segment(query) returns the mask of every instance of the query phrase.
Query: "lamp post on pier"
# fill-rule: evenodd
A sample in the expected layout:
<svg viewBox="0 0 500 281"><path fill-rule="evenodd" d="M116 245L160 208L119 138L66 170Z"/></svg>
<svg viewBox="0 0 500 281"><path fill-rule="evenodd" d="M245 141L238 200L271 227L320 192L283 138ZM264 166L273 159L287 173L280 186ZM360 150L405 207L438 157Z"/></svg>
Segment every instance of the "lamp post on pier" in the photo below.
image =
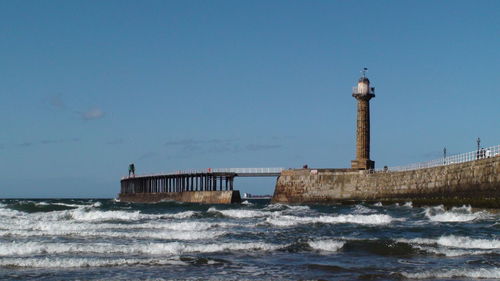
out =
<svg viewBox="0 0 500 281"><path fill-rule="evenodd" d="M479 159L480 157L480 143L481 141L479 137L478 137L476 141L477 141L477 150L476 159Z"/></svg>

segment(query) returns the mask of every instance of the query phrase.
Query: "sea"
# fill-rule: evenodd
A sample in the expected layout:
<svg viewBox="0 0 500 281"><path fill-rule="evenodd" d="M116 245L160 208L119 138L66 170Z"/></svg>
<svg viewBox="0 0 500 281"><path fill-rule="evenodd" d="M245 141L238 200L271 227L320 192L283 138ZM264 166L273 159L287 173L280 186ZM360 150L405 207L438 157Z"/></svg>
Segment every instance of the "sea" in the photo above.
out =
<svg viewBox="0 0 500 281"><path fill-rule="evenodd" d="M414 207L411 202L391 205L375 204L340 205L297 205L271 204L269 200L246 200L242 204L224 205L165 202L153 204L139 204L125 203L112 199L0 199L0 280L500 280L500 214L493 211L471 209L468 205L449 209L442 206Z"/></svg>

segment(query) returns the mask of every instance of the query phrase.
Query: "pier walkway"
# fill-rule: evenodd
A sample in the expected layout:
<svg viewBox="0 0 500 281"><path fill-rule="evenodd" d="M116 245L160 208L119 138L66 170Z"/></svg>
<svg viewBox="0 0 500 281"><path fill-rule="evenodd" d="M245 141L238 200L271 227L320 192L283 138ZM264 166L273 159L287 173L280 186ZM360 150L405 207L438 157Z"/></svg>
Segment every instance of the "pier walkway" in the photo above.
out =
<svg viewBox="0 0 500 281"><path fill-rule="evenodd" d="M128 177L123 177L121 181L121 194L140 193L158 193L173 192L196 191L202 191L233 190L234 182L234 177L275 177L279 176L283 168L215 168L217 169L207 168L208 169L197 170L177 171L172 173L156 174L140 175Z"/></svg>

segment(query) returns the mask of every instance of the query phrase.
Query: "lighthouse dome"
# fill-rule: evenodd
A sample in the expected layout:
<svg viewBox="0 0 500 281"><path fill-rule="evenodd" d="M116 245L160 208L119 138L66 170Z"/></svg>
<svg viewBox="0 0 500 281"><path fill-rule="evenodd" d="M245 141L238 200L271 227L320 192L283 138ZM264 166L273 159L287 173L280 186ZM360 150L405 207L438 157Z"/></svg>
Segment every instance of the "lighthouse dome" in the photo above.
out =
<svg viewBox="0 0 500 281"><path fill-rule="evenodd" d="M369 84L370 82L368 78L364 76L360 78L359 78L358 82L361 83Z"/></svg>

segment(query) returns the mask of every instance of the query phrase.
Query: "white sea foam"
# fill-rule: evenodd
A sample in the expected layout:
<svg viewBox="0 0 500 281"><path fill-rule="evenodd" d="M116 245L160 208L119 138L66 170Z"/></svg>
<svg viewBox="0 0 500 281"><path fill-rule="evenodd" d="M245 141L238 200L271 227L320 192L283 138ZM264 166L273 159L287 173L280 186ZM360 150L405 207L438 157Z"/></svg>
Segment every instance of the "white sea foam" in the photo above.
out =
<svg viewBox="0 0 500 281"><path fill-rule="evenodd" d="M295 205L283 205L287 208L291 210L298 211L310 210L310 207L309 206Z"/></svg>
<svg viewBox="0 0 500 281"><path fill-rule="evenodd" d="M477 239L465 237L451 235L449 236L443 236L438 239L437 244L444 246L456 248L477 249L500 249L500 240L496 239Z"/></svg>
<svg viewBox="0 0 500 281"><path fill-rule="evenodd" d="M113 266L136 265L184 265L188 264L177 259L155 258L144 259L128 258L108 258L104 259L84 258L56 258L52 257L38 258L6 258L0 259L0 267L16 267L39 268L66 268L89 267L106 267Z"/></svg>
<svg viewBox="0 0 500 281"><path fill-rule="evenodd" d="M165 230L133 231L135 232L127 231L91 230L87 230L82 226L79 231L75 229L50 229L44 232L28 230L0 230L0 236L6 237L10 236L25 237L48 236L67 236L87 238L120 238L153 239L176 240L189 240L212 239L227 234L227 231L190 231L182 230L178 231L172 230Z"/></svg>
<svg viewBox="0 0 500 281"><path fill-rule="evenodd" d="M481 255L495 253L500 253L500 240L494 239L480 239L465 237L451 235L449 236L442 236L436 239L423 238L407 239L396 239L397 242L409 243L414 247L430 253L452 257L454 256L475 255Z"/></svg>
<svg viewBox="0 0 500 281"><path fill-rule="evenodd" d="M252 218L265 217L270 216L278 213L274 212L263 211L253 210L231 209L227 210L216 210L218 209L211 207L207 212L211 213L215 213L217 212L227 217L236 218Z"/></svg>
<svg viewBox="0 0 500 281"><path fill-rule="evenodd" d="M424 212L426 216L432 221L437 222L466 222L489 217L489 214L486 212L472 212L472 208L470 206L456 207L452 208L450 211L446 211L442 205L440 206L426 208Z"/></svg>
<svg viewBox="0 0 500 281"><path fill-rule="evenodd" d="M403 204L404 207L413 208L413 205L411 201L407 202L405 202L404 206Z"/></svg>
<svg viewBox="0 0 500 281"><path fill-rule="evenodd" d="M153 219L158 218L168 218L183 219L192 217L199 213L200 212L190 211L183 211L185 212L181 212L172 214L152 215L147 216L147 218Z"/></svg>
<svg viewBox="0 0 500 281"><path fill-rule="evenodd" d="M384 205L380 202L378 202L372 205L379 207L380 207Z"/></svg>
<svg viewBox="0 0 500 281"><path fill-rule="evenodd" d="M0 211L0 216L2 219L7 218L17 218L23 214L24 213L16 210L14 210L7 208L1 208Z"/></svg>
<svg viewBox="0 0 500 281"><path fill-rule="evenodd" d="M211 235L220 236L226 233L225 231L207 232L195 233L201 231L226 229L234 227L253 227L256 225L243 225L235 223L221 222L208 222L189 220L177 220L173 218L181 216L189 216L193 214L186 212L175 214L151 215L119 211L119 213L102 212L98 211L87 212L82 210L68 210L64 211L57 211L45 213L34 213L30 214L13 212L8 211L12 215L16 215L11 218L2 217L0 229L0 236L6 237L13 236L27 237L56 236L92 237L101 236L105 237L142 238L178 239L182 240L199 239L204 239L203 235ZM112 221L119 218L130 223L117 223ZM145 220L137 221L142 218L152 218L149 220ZM77 218L73 220L73 215ZM167 232L172 233L167 236Z"/></svg>
<svg viewBox="0 0 500 281"><path fill-rule="evenodd" d="M494 253L496 251L486 250L468 250L456 249L452 249L445 247L439 247L433 248L435 247L424 246L414 245L412 246L416 248L427 252L430 253L438 255L443 255L449 257L465 256L472 255L482 255Z"/></svg>
<svg viewBox="0 0 500 281"><path fill-rule="evenodd" d="M328 216L310 217L287 216L283 216L271 217L266 218L266 222L278 226L291 226L300 224L319 223L329 223L333 224L338 223L349 223L360 224L375 225L388 224L395 220L395 219L388 215L384 214L358 215L347 214L349 215Z"/></svg>
<svg viewBox="0 0 500 281"><path fill-rule="evenodd" d="M409 239L401 238L395 240L396 242L412 244L419 244L428 245L432 245L437 243L437 239L425 238L417 238Z"/></svg>
<svg viewBox="0 0 500 281"><path fill-rule="evenodd" d="M276 204L271 204L265 207L264 210L277 211L283 210L300 211L305 211L310 210L310 207L308 206L296 205L289 205L278 203L274 203Z"/></svg>
<svg viewBox="0 0 500 281"><path fill-rule="evenodd" d="M316 250L323 251L335 252L337 251L344 246L345 242L329 239L328 240L324 240L310 241L308 243L310 247Z"/></svg>
<svg viewBox="0 0 500 281"><path fill-rule="evenodd" d="M259 242L249 243L222 243L200 244L193 244L177 242L163 243L138 243L130 245L120 245L108 243L52 243L30 242L18 243L12 242L10 243L4 243L0 244L0 256L6 257L40 255L69 254L111 254L115 255L120 254L135 255L139 254L156 255L177 255L191 253L208 253L238 251L272 251L284 247L283 245L277 245Z"/></svg>
<svg viewBox="0 0 500 281"><path fill-rule="evenodd" d="M72 210L71 215L72 219L79 221L107 221L114 220L131 221L138 220L144 217L140 213L139 211L132 212L120 211L99 211L95 210L87 211L83 209L79 209L75 210Z"/></svg>
<svg viewBox="0 0 500 281"><path fill-rule="evenodd" d="M35 203L35 205L42 206L47 206L51 204L47 202L42 202L44 201Z"/></svg>
<svg viewBox="0 0 500 281"><path fill-rule="evenodd" d="M363 214L372 213L376 212L376 211L362 205L355 205L354 208L353 213L356 214Z"/></svg>
<svg viewBox="0 0 500 281"><path fill-rule="evenodd" d="M90 207L94 205L87 205L75 204L59 203L55 202L57 203L44 203L47 205L53 205L69 207L77 208L82 207ZM98 202L94 204L100 203L101 202ZM39 204L43 203L45 202L42 202Z"/></svg>
<svg viewBox="0 0 500 281"><path fill-rule="evenodd" d="M500 268L479 268L475 269L457 269L445 270L427 271L411 273L407 272L400 273L407 278L414 279L444 278L458 278L462 277L471 278L478 278L482 279L486 278L491 279L495 279L500 278Z"/></svg>

